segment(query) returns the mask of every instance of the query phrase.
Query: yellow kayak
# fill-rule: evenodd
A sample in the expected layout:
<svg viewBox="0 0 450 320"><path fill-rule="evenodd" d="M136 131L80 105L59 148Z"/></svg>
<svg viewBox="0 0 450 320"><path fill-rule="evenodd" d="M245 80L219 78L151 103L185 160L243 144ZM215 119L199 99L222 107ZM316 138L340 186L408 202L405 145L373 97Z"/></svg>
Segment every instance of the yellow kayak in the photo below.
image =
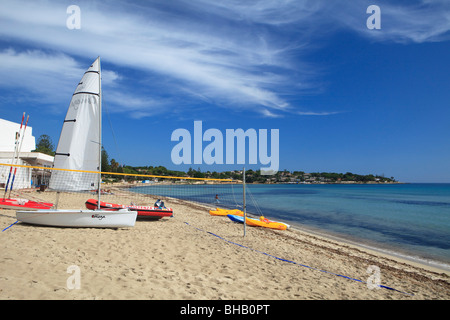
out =
<svg viewBox="0 0 450 320"><path fill-rule="evenodd" d="M243 216L243 212L240 210L236 209L230 210L226 209L216 208L216 210L211 210L209 211L210 215L217 216L226 216L229 214L241 216Z"/></svg>
<svg viewBox="0 0 450 320"><path fill-rule="evenodd" d="M264 227L273 229L282 230L286 230L288 227L288 225L284 223L280 222L271 221L261 216L259 220L250 218L247 218L246 221L247 225L254 226Z"/></svg>

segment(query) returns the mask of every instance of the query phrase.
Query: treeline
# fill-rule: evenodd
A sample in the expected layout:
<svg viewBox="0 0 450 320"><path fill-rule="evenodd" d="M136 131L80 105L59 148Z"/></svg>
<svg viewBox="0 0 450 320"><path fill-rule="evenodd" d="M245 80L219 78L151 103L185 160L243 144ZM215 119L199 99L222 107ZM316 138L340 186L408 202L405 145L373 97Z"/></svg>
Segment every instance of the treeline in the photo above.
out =
<svg viewBox="0 0 450 320"><path fill-rule="evenodd" d="M388 178L383 175L376 175L370 174L366 175L362 175L349 172L343 173L318 172L306 173L302 171L279 171L273 175L261 175L260 170L251 170L246 170L246 182L251 183L308 183L312 184L319 183L392 183L397 182L394 177ZM108 172L130 174L123 177L118 176L110 179L116 180L123 179L131 181L136 180L145 180L145 177L140 177L135 175L145 175L168 176L219 179L225 179L242 180L242 170L220 172L212 171L202 171L191 168L186 172L182 171L170 170L162 166L135 166L121 165L114 159L109 160L109 155L103 147L102 150L102 172ZM48 135L41 135L36 146L36 152L42 152L51 155L55 154L53 143Z"/></svg>
<svg viewBox="0 0 450 320"><path fill-rule="evenodd" d="M331 183L392 183L397 182L394 177L386 177L383 175L362 175L349 172L345 173L338 173L320 172L306 173L302 171L295 171L291 172L286 170L280 171L273 175L261 175L260 170L246 170L246 183L306 183L310 184ZM145 177L133 176L134 175L145 175L168 176L216 179L231 179L237 181L242 181L242 170L220 172L212 171L201 171L200 167L196 170L191 167L187 172L181 171L170 170L162 166L119 166L112 158L109 170L105 167L101 171L112 172L127 173L131 175L126 179L137 180L145 180Z"/></svg>
<svg viewBox="0 0 450 320"><path fill-rule="evenodd" d="M235 171L221 172L211 171L202 172L200 168L197 170L190 168L187 172L167 169L165 166L141 166L117 165L114 159L112 159L110 165L106 164L106 160L103 160L102 169L103 172L113 172L129 174L131 175L125 179L130 180L145 180L145 177L135 176L138 175L150 175L157 176L161 179L162 176L166 176L186 178L188 177L193 178L208 179L225 179L242 180L242 174ZM103 155L101 159L106 159Z"/></svg>
<svg viewBox="0 0 450 320"><path fill-rule="evenodd" d="M261 175L260 170L253 171L249 169L246 173L246 182L251 183L307 183L311 184L320 183L392 183L397 182L393 176L389 178L382 175L376 175L370 174L366 175L362 175L349 172L345 173L316 172L308 173L301 171L287 171L289 170L279 171L273 175L268 176L266 175ZM239 177L242 177L241 173Z"/></svg>
<svg viewBox="0 0 450 320"><path fill-rule="evenodd" d="M397 182L394 177L385 177L384 174L380 175L376 175L370 174L366 175L362 175L349 172L343 173L316 172L311 173L307 173L300 171L295 171L290 174L285 171L284 176L288 176L291 180L293 179L297 180L301 182L327 182L331 183L348 182L353 182L366 183L373 182L388 183Z"/></svg>

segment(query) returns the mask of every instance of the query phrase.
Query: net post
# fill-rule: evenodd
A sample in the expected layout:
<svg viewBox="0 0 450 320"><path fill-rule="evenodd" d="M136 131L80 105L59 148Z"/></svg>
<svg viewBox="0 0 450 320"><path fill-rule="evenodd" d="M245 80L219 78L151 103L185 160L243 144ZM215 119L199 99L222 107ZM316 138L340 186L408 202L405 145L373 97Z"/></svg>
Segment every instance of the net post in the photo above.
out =
<svg viewBox="0 0 450 320"><path fill-rule="evenodd" d="M246 196L245 173L245 166L243 169L243 205L244 219L243 223L244 227L244 238L246 235L246 216L247 218L246 211Z"/></svg>

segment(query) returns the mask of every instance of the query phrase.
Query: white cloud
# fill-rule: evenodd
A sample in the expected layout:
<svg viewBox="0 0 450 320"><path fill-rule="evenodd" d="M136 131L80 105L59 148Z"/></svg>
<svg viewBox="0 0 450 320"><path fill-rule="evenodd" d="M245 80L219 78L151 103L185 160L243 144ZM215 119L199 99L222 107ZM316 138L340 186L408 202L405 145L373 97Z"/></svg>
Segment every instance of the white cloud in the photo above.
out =
<svg viewBox="0 0 450 320"><path fill-rule="evenodd" d="M303 111L299 111L295 113L299 115L317 116L321 116L332 115L341 113L343 112L317 112Z"/></svg>
<svg viewBox="0 0 450 320"><path fill-rule="evenodd" d="M81 9L81 30L69 30L66 26L68 4L54 1L39 1L3 0L0 4L0 36L12 49L1 51L0 72L7 74L15 65L16 71L10 80L0 80L3 87L19 87L48 96L52 94L55 101L67 101L67 93L71 94L85 67L80 61L89 61L100 55L103 61L120 69L131 68L151 79L155 76L170 79L170 91L157 84L148 84L150 93L157 87L167 92L180 88L178 93L190 92L189 97L197 96L202 103L211 101L225 108L246 109L271 117L296 112L296 107L289 103L289 94L310 88L315 76L314 69L307 62L293 59L292 53L308 52L313 37L332 32L339 27L354 30L369 38L396 41L434 41L448 37L449 24L448 1L426 1L406 6L396 6L388 2L381 2L382 16L382 32L369 32L365 26L367 2L362 0L352 1L307 1L289 0L267 1L258 0L248 1L229 0L225 1L190 0L130 3L119 1L105 3L80 0L77 4ZM103 74L105 86L123 85L127 91L114 99L117 111L123 102L123 110L131 110L142 115L157 113L171 102L168 98L159 103L141 88L137 88L135 78L122 79L117 72L105 70ZM333 112L319 111L306 111L299 114L329 115ZM24 46L32 49L23 51Z"/></svg>
<svg viewBox="0 0 450 320"><path fill-rule="evenodd" d="M187 3L193 8L200 11L206 11L211 14L225 18L229 20L246 21L268 25L281 26L295 23L309 19L321 10L326 4L326 2L314 0L306 0L302 1L296 0L251 0L247 1L235 0L216 1L212 2L208 0L190 1L188 0Z"/></svg>
<svg viewBox="0 0 450 320"><path fill-rule="evenodd" d="M74 59L64 54L59 53L53 54L47 54L39 50L29 50L21 52L17 52L11 48L0 51L0 83L3 87L10 88L21 88L16 92L20 93L26 90L32 93L38 97L48 97L48 102L55 102L63 98L64 91L70 86L74 90L79 79L75 80L76 76L80 77L83 73Z"/></svg>
<svg viewBox="0 0 450 320"><path fill-rule="evenodd" d="M337 22L337 26L344 27L348 29L353 30L365 37L379 41L388 41L402 43L418 43L438 41L445 41L450 39L450 1L446 0L425 0L395 1L379 0L372 3L362 0L354 0L352 1L344 1L334 2L333 6L328 7L327 13L332 21ZM366 9L370 4L374 4L378 5L381 11L381 30L369 30L366 26L366 20L371 15L366 13Z"/></svg>
<svg viewBox="0 0 450 320"><path fill-rule="evenodd" d="M39 50L29 50L18 52L12 48L8 48L0 52L0 86L6 89L11 89L11 96L15 97L19 96L23 99L41 104L47 104L52 111L65 113L67 106L61 107L61 103L69 103L72 94L82 76L89 66L90 61L86 65L82 65L73 58L63 53L50 53ZM105 86L109 86L119 79L119 75L115 72L110 70L103 70L102 82Z"/></svg>
<svg viewBox="0 0 450 320"><path fill-rule="evenodd" d="M117 65L155 72L182 82L194 91L227 105L226 101L233 101L233 106L238 107L242 104L257 106L262 105L269 109L285 110L287 102L276 93L276 87L286 83L288 78L275 73L263 72L265 68L279 68L285 71L292 67L282 54L283 48L271 44L270 39L262 35L256 37L234 26L223 29L212 24L210 30L205 30L205 24L185 17L180 22L175 19L168 21L158 17L153 14L150 19L145 14L150 14L153 9L145 8L139 13L125 13L118 6L96 8L88 3L80 3L81 15L81 30L68 30L65 26L65 9L60 6L53 6L47 1L36 1L31 8L21 1L6 2L2 3L0 30L0 34L10 39L19 40L58 52L61 51L71 55L95 57L100 51L103 60ZM62 9L64 14L59 14Z"/></svg>

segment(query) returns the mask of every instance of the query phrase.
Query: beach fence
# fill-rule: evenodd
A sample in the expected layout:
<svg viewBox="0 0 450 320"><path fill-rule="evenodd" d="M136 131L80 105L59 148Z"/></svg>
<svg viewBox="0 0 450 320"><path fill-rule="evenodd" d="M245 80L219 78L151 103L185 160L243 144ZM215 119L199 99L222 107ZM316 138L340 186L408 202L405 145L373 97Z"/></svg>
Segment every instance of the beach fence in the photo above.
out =
<svg viewBox="0 0 450 320"><path fill-rule="evenodd" d="M212 208L243 209L243 180L196 178L185 176L162 176L141 174L119 173L76 170L24 165L14 165L0 162L0 196L4 198L20 198L37 201L53 202L56 207L63 202L65 197L70 195L71 199L77 199L80 209L85 209L85 202L89 199L97 199L100 191L100 201L117 204L130 205L153 206L159 200L163 201L166 207L170 207L170 203L178 199L202 204Z"/></svg>

